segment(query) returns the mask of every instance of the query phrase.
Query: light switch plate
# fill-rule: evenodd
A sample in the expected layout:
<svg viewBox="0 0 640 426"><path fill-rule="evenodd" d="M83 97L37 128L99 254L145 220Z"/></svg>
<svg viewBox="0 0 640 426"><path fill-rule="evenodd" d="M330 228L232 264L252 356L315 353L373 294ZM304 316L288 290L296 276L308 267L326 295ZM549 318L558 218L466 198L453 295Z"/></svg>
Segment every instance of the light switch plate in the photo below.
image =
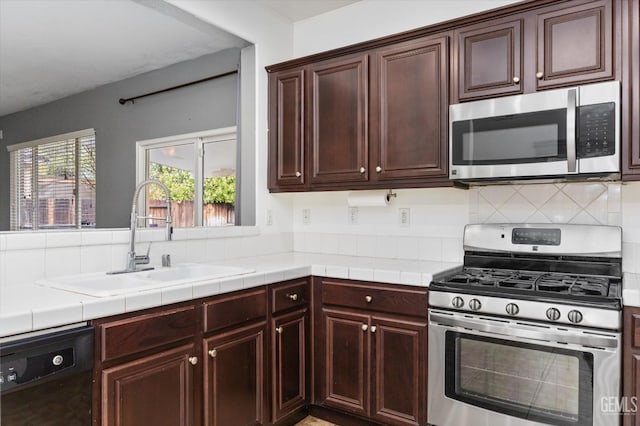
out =
<svg viewBox="0 0 640 426"><path fill-rule="evenodd" d="M302 212L302 220L304 225L310 225L311 221L311 210L309 209L303 209Z"/></svg>
<svg viewBox="0 0 640 426"><path fill-rule="evenodd" d="M410 225L410 209L408 208L400 208L399 211L399 223L400 227L409 227Z"/></svg>
<svg viewBox="0 0 640 426"><path fill-rule="evenodd" d="M349 207L348 210L348 221L350 225L355 225L358 223L358 219L359 213L358 207Z"/></svg>
<svg viewBox="0 0 640 426"><path fill-rule="evenodd" d="M273 224L273 216L272 211L271 209L267 209L266 214L266 226L272 226Z"/></svg>

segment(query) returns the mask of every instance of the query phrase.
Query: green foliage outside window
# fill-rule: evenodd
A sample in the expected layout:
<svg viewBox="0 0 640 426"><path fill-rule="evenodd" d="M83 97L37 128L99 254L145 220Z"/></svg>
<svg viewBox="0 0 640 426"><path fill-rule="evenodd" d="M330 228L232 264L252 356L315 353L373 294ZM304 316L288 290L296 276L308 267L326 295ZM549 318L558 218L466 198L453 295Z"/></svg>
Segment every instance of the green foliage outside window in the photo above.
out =
<svg viewBox="0 0 640 426"><path fill-rule="evenodd" d="M169 189L173 200L178 202L194 200L194 190L195 186L193 177L189 171L168 166L156 163L150 163L149 177L163 182ZM221 177L204 178L203 199L203 204L223 203L233 205L235 204L235 176L221 176ZM150 198L155 199L162 200L165 196L163 191L155 186L150 186Z"/></svg>

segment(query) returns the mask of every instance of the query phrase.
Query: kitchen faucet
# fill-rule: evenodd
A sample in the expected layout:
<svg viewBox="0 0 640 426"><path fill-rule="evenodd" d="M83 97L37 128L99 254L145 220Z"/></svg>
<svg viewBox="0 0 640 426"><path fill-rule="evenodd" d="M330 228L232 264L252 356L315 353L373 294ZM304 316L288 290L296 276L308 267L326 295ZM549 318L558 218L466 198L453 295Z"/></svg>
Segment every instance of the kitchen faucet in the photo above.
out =
<svg viewBox="0 0 640 426"><path fill-rule="evenodd" d="M130 249L127 256L127 265L125 269L121 270L108 272L108 274L117 274L135 272L154 269L154 267L147 266L145 267L140 267L137 265L147 265L149 262L150 243L146 255L136 255L135 250L135 235L138 219L150 220L148 219L164 220L166 225L166 240L170 241L172 237L173 228L172 228L170 191L165 184L157 180L151 179L147 179L137 185L133 197L130 221ZM142 216L138 216L138 210L137 208L139 195L142 189L148 184L154 184L160 187L166 194L166 201L168 212L166 217Z"/></svg>

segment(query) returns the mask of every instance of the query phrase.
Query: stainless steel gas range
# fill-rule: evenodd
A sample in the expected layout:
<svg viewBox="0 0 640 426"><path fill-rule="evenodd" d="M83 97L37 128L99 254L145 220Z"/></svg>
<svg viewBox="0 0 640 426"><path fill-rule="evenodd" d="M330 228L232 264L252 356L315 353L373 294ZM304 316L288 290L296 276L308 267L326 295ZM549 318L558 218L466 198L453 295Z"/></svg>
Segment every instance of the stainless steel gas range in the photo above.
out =
<svg viewBox="0 0 640 426"><path fill-rule="evenodd" d="M621 259L621 228L605 226L539 224L488 224L466 226L464 233L464 266L459 270L435 277L430 286L429 305L429 335L428 424L440 426L620 425L619 412L610 412L611 402L620 397L622 284Z"/></svg>

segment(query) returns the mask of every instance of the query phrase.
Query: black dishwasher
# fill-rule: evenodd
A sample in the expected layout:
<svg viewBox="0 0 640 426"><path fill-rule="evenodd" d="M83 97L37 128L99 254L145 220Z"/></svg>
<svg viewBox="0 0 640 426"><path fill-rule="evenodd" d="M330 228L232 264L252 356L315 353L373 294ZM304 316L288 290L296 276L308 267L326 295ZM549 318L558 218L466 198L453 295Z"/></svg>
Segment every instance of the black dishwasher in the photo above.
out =
<svg viewBox="0 0 640 426"><path fill-rule="evenodd" d="M86 426L91 425L93 350L93 327L89 326L79 327L7 342L0 343L0 425L5 426Z"/></svg>

